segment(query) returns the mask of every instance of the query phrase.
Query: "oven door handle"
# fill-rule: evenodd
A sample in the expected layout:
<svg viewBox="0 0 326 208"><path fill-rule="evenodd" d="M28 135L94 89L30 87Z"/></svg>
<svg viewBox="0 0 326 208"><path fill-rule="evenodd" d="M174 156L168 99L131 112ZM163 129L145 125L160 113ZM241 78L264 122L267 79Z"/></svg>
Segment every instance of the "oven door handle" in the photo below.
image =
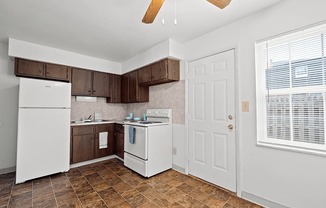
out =
<svg viewBox="0 0 326 208"><path fill-rule="evenodd" d="M147 147L148 143L148 134L147 129L149 128L131 125L125 125L124 133L124 150L125 152L133 155L143 159L143 160L147 160L148 158L148 151ZM129 128L130 126L134 127L136 129L135 134L135 139L134 143L130 143L129 140Z"/></svg>

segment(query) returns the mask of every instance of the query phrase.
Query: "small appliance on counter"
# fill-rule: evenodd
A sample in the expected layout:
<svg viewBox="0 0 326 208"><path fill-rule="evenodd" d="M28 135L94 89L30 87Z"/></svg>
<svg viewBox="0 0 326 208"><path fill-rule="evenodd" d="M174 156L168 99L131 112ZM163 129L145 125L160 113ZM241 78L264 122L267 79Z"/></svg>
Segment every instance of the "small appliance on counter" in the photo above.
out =
<svg viewBox="0 0 326 208"><path fill-rule="evenodd" d="M70 144L70 118L71 96L71 84L62 82L40 80L34 79L20 78L19 95L18 123L17 148L16 183L22 183L28 180L56 173L65 172L69 170Z"/></svg>
<svg viewBox="0 0 326 208"><path fill-rule="evenodd" d="M148 109L146 113L147 121L129 122L125 122L124 129L124 165L145 177L150 177L164 171L172 168L172 109Z"/></svg>

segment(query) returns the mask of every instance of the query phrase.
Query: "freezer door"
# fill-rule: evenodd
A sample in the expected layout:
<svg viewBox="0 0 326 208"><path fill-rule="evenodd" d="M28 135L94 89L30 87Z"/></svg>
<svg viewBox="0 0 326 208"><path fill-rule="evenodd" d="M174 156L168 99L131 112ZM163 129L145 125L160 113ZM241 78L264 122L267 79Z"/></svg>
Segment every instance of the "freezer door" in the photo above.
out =
<svg viewBox="0 0 326 208"><path fill-rule="evenodd" d="M19 107L44 108L70 108L71 104L71 84L69 83L60 82L34 79L20 78L19 97Z"/></svg>
<svg viewBox="0 0 326 208"><path fill-rule="evenodd" d="M18 129L17 152L16 183L20 183L32 179L56 173L68 171L69 170L70 146L70 109L19 109L18 116Z"/></svg>
<svg viewBox="0 0 326 208"><path fill-rule="evenodd" d="M148 142L147 139L147 127L132 126L136 129L135 134L135 140L134 144L131 144L129 141L129 126L131 125L124 125L124 151L135 156L144 160L147 160L148 158L147 147Z"/></svg>

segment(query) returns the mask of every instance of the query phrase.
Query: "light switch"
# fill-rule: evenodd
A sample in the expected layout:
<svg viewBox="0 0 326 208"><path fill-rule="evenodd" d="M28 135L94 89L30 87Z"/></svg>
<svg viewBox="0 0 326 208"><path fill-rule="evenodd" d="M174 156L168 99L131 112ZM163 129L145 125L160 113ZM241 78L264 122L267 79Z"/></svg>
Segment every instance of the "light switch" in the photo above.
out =
<svg viewBox="0 0 326 208"><path fill-rule="evenodd" d="M242 101L242 112L249 112L249 101Z"/></svg>
<svg viewBox="0 0 326 208"><path fill-rule="evenodd" d="M177 153L177 150L174 146L172 149L173 156L174 155L178 154Z"/></svg>

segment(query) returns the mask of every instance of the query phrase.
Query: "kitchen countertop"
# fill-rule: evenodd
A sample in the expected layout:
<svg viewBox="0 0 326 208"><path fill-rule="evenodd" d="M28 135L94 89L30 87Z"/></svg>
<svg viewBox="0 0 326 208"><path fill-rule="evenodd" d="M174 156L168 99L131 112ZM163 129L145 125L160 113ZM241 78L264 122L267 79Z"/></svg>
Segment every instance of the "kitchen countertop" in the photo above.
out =
<svg viewBox="0 0 326 208"><path fill-rule="evenodd" d="M78 126L93 125L106 124L115 123L120 124L124 124L125 121L123 120L105 120L101 121L97 121L85 122L79 121L75 122L71 122L71 125L69 126Z"/></svg>

